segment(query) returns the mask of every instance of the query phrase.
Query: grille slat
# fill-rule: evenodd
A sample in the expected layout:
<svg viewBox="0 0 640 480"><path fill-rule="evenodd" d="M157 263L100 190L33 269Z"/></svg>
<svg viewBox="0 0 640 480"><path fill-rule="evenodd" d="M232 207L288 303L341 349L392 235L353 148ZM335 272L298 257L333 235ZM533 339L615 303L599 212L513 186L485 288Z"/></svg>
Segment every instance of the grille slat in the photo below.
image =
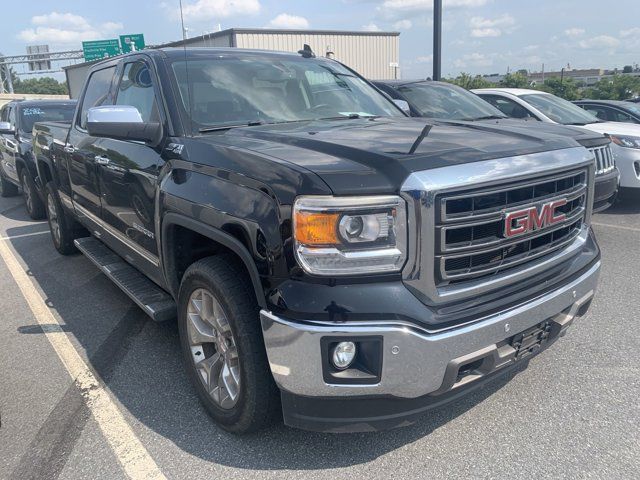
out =
<svg viewBox="0 0 640 480"><path fill-rule="evenodd" d="M438 195L436 204L440 210L437 214L436 232L435 269L436 285L441 286L496 274L557 250L567 245L578 236L583 226L587 204L587 171L581 170L530 181L523 181L498 188L494 187L463 192ZM543 229L526 232L519 237L506 238L504 231L507 213L536 206L540 212L541 205L561 199L567 203L555 211L566 216L560 223ZM593 154L605 166L606 151Z"/></svg>
<svg viewBox="0 0 640 480"><path fill-rule="evenodd" d="M589 148L589 150L594 156L596 160L596 175L602 175L611 172L615 168L615 164L611 150L610 145L605 145L605 146Z"/></svg>

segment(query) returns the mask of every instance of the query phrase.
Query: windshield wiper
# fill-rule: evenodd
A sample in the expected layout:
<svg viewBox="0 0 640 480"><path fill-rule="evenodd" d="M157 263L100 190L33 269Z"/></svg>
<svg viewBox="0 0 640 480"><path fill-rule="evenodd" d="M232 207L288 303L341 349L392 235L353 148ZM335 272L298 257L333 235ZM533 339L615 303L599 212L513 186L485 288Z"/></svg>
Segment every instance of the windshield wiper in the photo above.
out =
<svg viewBox="0 0 640 480"><path fill-rule="evenodd" d="M200 128L198 132L203 133L218 131L226 130L236 128L244 127L259 126L267 124L267 123L261 120L255 120L247 122L234 124L225 124L207 127Z"/></svg>
<svg viewBox="0 0 640 480"><path fill-rule="evenodd" d="M507 116L491 115L486 115L488 116L483 116L474 118L471 120L484 120L503 119L508 118Z"/></svg>
<svg viewBox="0 0 640 480"><path fill-rule="evenodd" d="M372 115L361 115L357 113L351 113L347 115L342 115L331 117L326 117L317 119L320 120L339 120L360 119L360 118L367 119L372 119L377 118L380 116Z"/></svg>

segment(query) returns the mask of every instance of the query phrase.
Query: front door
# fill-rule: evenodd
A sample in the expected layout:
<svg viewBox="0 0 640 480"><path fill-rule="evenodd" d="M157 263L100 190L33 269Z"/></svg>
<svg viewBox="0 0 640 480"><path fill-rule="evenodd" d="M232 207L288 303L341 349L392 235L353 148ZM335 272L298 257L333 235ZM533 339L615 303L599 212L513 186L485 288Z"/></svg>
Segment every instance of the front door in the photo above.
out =
<svg viewBox="0 0 640 480"><path fill-rule="evenodd" d="M90 76L78 115L72 127L64 149L68 157L69 173L72 189L73 199L80 215L88 217L92 222L99 222L101 207L100 191L96 159L102 152L105 139L90 136L86 130L87 113L89 108L101 105L107 105L112 103L111 85L117 67L112 66L93 72Z"/></svg>
<svg viewBox="0 0 640 480"><path fill-rule="evenodd" d="M133 248L142 256L155 263L158 255L155 224L155 195L159 173L163 163L159 150L148 146L142 142L104 139L99 146L99 187L102 199L102 221L117 231L121 240ZM152 70L142 59L124 64L121 77L115 91L115 104L132 106L137 108L144 122L161 122L160 117Z"/></svg>
<svg viewBox="0 0 640 480"><path fill-rule="evenodd" d="M14 134L1 134L0 145L1 159L2 165L1 165L4 176L17 182L18 178L15 160L16 155L19 147L17 137L16 106L14 104L6 107L6 109L3 113L3 120L9 123L14 130Z"/></svg>

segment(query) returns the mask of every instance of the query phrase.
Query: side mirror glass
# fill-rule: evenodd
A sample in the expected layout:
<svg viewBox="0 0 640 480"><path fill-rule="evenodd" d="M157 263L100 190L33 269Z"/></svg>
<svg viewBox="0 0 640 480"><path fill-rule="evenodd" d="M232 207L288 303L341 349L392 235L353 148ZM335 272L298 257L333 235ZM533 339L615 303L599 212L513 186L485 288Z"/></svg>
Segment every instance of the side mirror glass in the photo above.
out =
<svg viewBox="0 0 640 480"><path fill-rule="evenodd" d="M92 136L134 141L142 141L152 146L156 146L160 143L162 134L162 125L158 122L144 122L139 111L135 107L131 106L118 105L116 106L102 106L90 108L87 113L87 132Z"/></svg>
<svg viewBox="0 0 640 480"><path fill-rule="evenodd" d="M8 134L12 135L15 134L15 130L12 125L8 122L0 122L0 134Z"/></svg>
<svg viewBox="0 0 640 480"><path fill-rule="evenodd" d="M412 114L411 113L410 107L407 101L399 99L393 99L393 101L402 111L408 115Z"/></svg>

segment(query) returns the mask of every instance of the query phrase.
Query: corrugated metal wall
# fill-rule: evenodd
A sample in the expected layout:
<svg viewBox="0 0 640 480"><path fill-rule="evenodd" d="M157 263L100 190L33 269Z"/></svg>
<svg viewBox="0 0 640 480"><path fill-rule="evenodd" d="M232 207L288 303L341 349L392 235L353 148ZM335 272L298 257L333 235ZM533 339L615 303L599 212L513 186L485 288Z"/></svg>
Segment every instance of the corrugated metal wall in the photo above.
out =
<svg viewBox="0 0 640 480"><path fill-rule="evenodd" d="M396 69L389 64L399 62L399 36L388 35L328 34L303 33L299 32L291 33L282 32L276 33L236 32L236 47L298 52L306 42L318 56L324 56L328 49L334 53L334 58L349 66L362 75L370 79L395 79Z"/></svg>

